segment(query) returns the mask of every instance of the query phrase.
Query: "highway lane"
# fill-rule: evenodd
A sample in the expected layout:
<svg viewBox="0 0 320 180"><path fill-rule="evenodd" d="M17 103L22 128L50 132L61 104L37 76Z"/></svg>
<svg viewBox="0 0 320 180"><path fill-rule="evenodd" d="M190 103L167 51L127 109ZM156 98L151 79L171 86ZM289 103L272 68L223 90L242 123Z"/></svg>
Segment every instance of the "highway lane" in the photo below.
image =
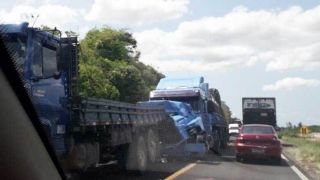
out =
<svg viewBox="0 0 320 180"><path fill-rule="evenodd" d="M197 162L195 166L181 175L175 178L177 180L181 179L186 180L190 179L213 180L226 180L224 179L241 180L245 179L247 180L251 179L258 180L269 180L273 179L290 180L298 180L300 179L296 173L290 168L286 162L283 162L283 164L279 165L274 164L270 162L254 161L243 163L235 162L233 159L235 158L226 158L229 160L223 160L223 156L221 161L217 160L213 161L209 160L210 161L203 161Z"/></svg>
<svg viewBox="0 0 320 180"><path fill-rule="evenodd" d="M297 180L301 179L292 169L286 160L282 161L281 165L278 165L272 162L252 160L247 162L235 162L234 151L232 144L220 156L209 154L202 158L190 157L183 159L171 159L166 163L159 163L148 166L148 171L141 176L134 175L125 173L114 166L109 166L102 168L98 171L94 171L85 175L85 179L95 179L99 180L106 179L144 179L148 180L153 179L165 179L169 180L173 179L184 180L192 179L207 180L230 180L228 179L237 180L249 179L264 180L278 179L285 180Z"/></svg>

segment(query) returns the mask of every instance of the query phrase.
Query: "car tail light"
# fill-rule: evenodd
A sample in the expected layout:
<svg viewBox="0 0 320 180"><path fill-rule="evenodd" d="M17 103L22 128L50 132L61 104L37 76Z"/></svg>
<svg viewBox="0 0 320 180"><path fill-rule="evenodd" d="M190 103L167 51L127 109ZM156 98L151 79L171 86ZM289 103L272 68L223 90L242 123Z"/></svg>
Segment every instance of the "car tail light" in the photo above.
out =
<svg viewBox="0 0 320 180"><path fill-rule="evenodd" d="M280 141L278 140L277 136L273 136L275 137L272 137L272 140L275 145L280 145Z"/></svg>

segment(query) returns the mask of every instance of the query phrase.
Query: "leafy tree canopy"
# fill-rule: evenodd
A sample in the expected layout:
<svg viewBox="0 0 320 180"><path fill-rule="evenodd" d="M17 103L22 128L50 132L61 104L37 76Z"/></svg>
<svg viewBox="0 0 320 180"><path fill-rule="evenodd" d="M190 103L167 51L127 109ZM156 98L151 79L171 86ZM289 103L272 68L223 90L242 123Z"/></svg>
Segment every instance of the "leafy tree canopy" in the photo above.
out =
<svg viewBox="0 0 320 180"><path fill-rule="evenodd" d="M131 34L124 30L117 30L107 27L105 28L97 29L93 29L87 33L86 37L80 42L80 87L81 95L88 96L92 96L129 102L135 102L148 99L149 93L157 84L163 75L150 66L144 64L138 61L140 53L136 50L137 43Z"/></svg>
<svg viewBox="0 0 320 180"><path fill-rule="evenodd" d="M223 114L225 119L228 123L231 122L231 117L232 113L229 107L226 103L225 101L221 101L221 106L222 112Z"/></svg>

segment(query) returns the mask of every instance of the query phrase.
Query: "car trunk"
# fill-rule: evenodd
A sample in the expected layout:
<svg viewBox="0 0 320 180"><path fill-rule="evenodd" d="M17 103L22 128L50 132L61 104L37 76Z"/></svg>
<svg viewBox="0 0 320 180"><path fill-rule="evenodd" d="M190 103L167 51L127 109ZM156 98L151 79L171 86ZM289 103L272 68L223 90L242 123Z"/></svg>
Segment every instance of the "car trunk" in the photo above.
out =
<svg viewBox="0 0 320 180"><path fill-rule="evenodd" d="M242 134L242 138L241 142L244 144L253 145L275 145L277 142L274 140L275 136L276 135L270 134Z"/></svg>

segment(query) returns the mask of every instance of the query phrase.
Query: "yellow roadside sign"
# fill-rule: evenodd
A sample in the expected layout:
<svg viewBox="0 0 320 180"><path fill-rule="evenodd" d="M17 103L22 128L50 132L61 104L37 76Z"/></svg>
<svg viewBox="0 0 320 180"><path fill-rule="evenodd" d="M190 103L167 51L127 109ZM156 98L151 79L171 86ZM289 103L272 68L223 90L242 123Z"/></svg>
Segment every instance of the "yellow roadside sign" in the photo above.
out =
<svg viewBox="0 0 320 180"><path fill-rule="evenodd" d="M300 128L300 134L305 135L309 134L310 132L309 128L305 126L304 126Z"/></svg>

